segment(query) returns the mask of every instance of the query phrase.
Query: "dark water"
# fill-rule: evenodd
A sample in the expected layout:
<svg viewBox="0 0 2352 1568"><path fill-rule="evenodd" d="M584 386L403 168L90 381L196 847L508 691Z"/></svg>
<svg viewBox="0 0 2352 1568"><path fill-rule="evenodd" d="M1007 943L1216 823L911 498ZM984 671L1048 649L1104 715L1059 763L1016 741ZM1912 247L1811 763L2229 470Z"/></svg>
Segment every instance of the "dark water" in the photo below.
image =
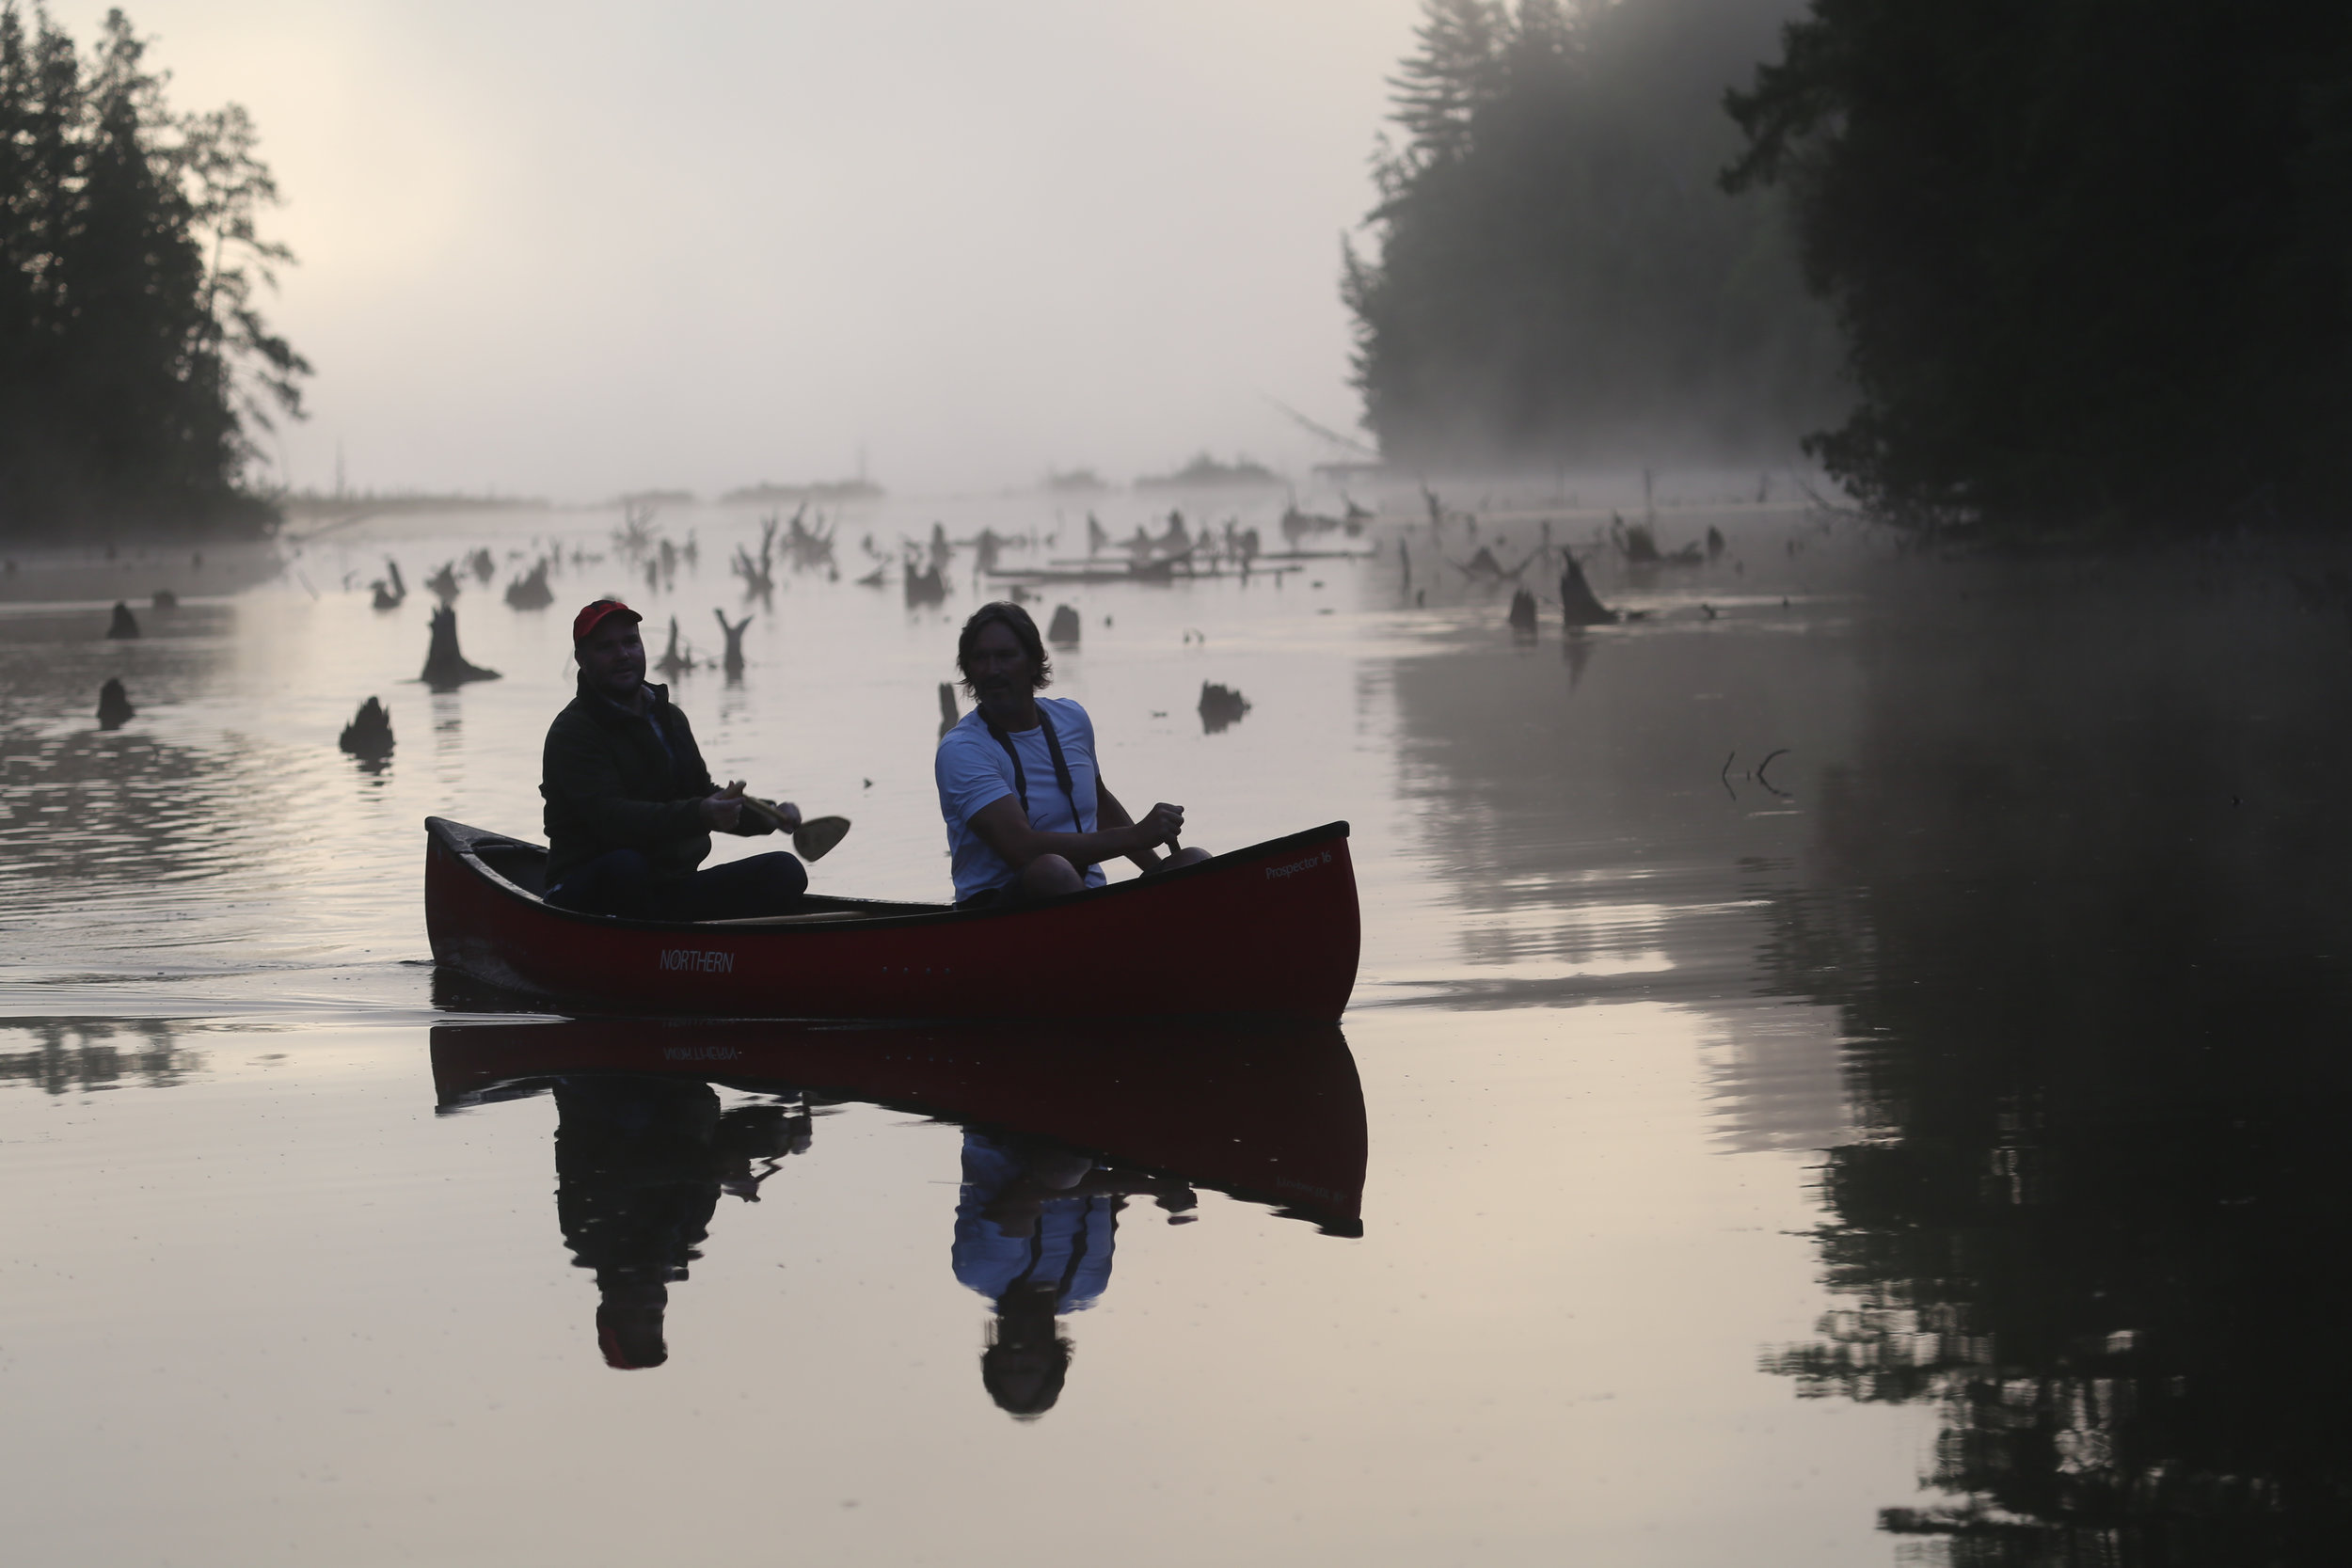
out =
<svg viewBox="0 0 2352 1568"><path fill-rule="evenodd" d="M857 1561L1007 1561L1068 1552L1125 1561L2180 1562L2330 1560L2352 1507L2335 1340L2344 1301L2345 747L2352 644L2319 561L2258 544L2126 562L1952 561L1793 512L1711 513L1732 543L1710 565L1635 573L1605 555L1595 586L1645 619L1581 634L1509 632L1504 590L1443 567L1422 524L1406 591L1392 550L1267 581L1048 590L1087 616L1057 689L1089 704L1121 794L1179 800L1211 848L1350 819L1366 919L1357 1002L1336 1030L847 1028L555 1019L491 1010L426 963L418 886L426 813L531 832L539 736L565 692L564 610L616 587L711 654L710 608L746 602L723 562L753 519L710 510L663 519L701 558L648 583L594 515L436 520L308 544L275 579L151 613L138 642L106 642L102 600L0 609L0 1260L1 1529L27 1562L611 1562L691 1548ZM930 898L946 876L928 764L955 619L977 600L965 562L942 610L857 586L859 533L1054 527L1039 504L992 500L851 520L840 574L787 575L754 624L741 684L698 669L676 683L716 768L858 822L818 888ZM458 599L467 656L506 678L437 696L416 685L431 566L486 540L501 572ZM339 754L334 734L367 694L389 705L399 743L380 771ZM500 601L534 533L568 543L550 611ZM1535 515L1489 512L1477 540L1514 563L1537 542ZM1246 692L1244 721L1210 735L1193 710L1204 679ZM1216 931L1169 933L1170 983L1217 958ZM379 613L363 591L389 550L416 592ZM113 673L141 712L111 734L88 717Z"/></svg>

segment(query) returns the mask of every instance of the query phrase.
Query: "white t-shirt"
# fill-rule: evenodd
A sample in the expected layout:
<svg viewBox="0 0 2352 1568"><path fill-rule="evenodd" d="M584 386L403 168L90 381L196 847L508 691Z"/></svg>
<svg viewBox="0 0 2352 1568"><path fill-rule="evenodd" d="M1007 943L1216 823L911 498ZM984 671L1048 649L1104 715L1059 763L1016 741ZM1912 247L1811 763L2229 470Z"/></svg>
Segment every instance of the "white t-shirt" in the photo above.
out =
<svg viewBox="0 0 2352 1568"><path fill-rule="evenodd" d="M1012 764L977 709L967 714L940 740L935 758L935 775L951 852L955 896L958 903L1013 880L1015 871L968 827L971 816L997 800L1017 796ZM1089 832L1097 830L1097 768L1091 721L1075 701L1039 698L1037 706L1051 720L1070 771L1077 812L1075 819L1057 779L1042 725L1007 734L1019 754L1026 782L1027 817L1034 830L1048 832ZM1086 885L1102 886L1107 880L1099 863L1086 871Z"/></svg>

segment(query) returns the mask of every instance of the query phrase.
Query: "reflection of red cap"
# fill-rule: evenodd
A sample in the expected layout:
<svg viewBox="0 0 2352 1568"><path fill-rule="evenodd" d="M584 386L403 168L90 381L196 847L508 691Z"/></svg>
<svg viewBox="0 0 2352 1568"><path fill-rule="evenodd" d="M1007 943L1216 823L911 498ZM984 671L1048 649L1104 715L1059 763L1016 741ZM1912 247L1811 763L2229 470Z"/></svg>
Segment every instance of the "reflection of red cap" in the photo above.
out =
<svg viewBox="0 0 2352 1568"><path fill-rule="evenodd" d="M640 623L644 617L617 599L603 599L589 604L579 611L574 620L572 633L575 643L584 641L609 617L615 614L626 615L631 623Z"/></svg>

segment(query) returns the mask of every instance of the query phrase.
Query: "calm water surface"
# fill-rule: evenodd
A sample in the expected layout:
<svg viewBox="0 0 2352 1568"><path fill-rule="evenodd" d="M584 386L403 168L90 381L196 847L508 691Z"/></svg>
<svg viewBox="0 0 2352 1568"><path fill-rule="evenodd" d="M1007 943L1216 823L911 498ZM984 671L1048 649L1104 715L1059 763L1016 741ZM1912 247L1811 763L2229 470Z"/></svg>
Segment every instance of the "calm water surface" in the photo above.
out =
<svg viewBox="0 0 2352 1568"><path fill-rule="evenodd" d="M843 521L839 575L787 572L761 604L725 566L755 518L711 507L658 519L698 555L649 578L599 512L380 520L317 536L270 567L135 561L10 578L0 610L0 1538L26 1563L614 1563L692 1551L774 1561L2106 1563L2328 1560L2352 1513L2344 1409L2346 758L2352 650L2326 562L2252 545L2127 563L1951 561L1787 510L1670 514L1668 546L1724 528L1720 560L1641 573L1602 553L1595 585L1645 619L1583 634L1507 629L1507 592L1439 563L1532 551L1539 516L1498 503L1467 536L1377 527L1378 556L1268 579L1047 588L1085 616L1056 686L1095 715L1106 777L1129 801L1175 799L1213 849L1347 818L1364 902L1363 971L1337 1030L841 1028L573 1020L510 1011L433 975L419 896L426 814L536 836L539 740L570 688L565 625L577 600L617 590L711 657L714 608L755 613L739 684L701 667L674 681L715 771L857 823L813 877L820 891L939 898L947 868L929 766L957 620L982 597L963 554L942 609L860 585L863 533L1057 530L1064 556L1085 525L1036 499L893 504ZM499 567L456 600L466 655L504 678L437 695L421 686L430 569L481 544ZM397 749L372 770L334 744L367 695L389 706ZM500 591L549 539L564 545L551 610L510 610ZM1169 987L1221 956L1216 929L1168 932ZM1239 688L1250 711L1213 735L1195 712L1203 680ZM115 733L90 717L110 674L140 710ZM397 610L369 608L389 554L412 590ZM103 637L118 594L146 623L135 642ZM1554 510L1556 536L1587 546L1594 517ZM1124 535L1147 503L1111 497L1104 521Z"/></svg>

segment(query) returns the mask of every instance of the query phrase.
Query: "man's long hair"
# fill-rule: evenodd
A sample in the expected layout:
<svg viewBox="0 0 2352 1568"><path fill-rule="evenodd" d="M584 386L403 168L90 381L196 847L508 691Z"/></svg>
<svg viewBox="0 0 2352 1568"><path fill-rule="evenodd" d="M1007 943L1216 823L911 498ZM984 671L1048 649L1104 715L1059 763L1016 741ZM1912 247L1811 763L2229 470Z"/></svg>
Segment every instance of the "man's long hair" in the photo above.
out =
<svg viewBox="0 0 2352 1568"><path fill-rule="evenodd" d="M988 625L1001 623L1010 630L1025 655L1037 667L1032 689L1041 689L1051 683L1052 670L1043 641L1032 618L1023 607L1008 601L993 601L978 608L964 624L959 637L957 661L966 695L977 697L969 663L977 638Z"/></svg>

